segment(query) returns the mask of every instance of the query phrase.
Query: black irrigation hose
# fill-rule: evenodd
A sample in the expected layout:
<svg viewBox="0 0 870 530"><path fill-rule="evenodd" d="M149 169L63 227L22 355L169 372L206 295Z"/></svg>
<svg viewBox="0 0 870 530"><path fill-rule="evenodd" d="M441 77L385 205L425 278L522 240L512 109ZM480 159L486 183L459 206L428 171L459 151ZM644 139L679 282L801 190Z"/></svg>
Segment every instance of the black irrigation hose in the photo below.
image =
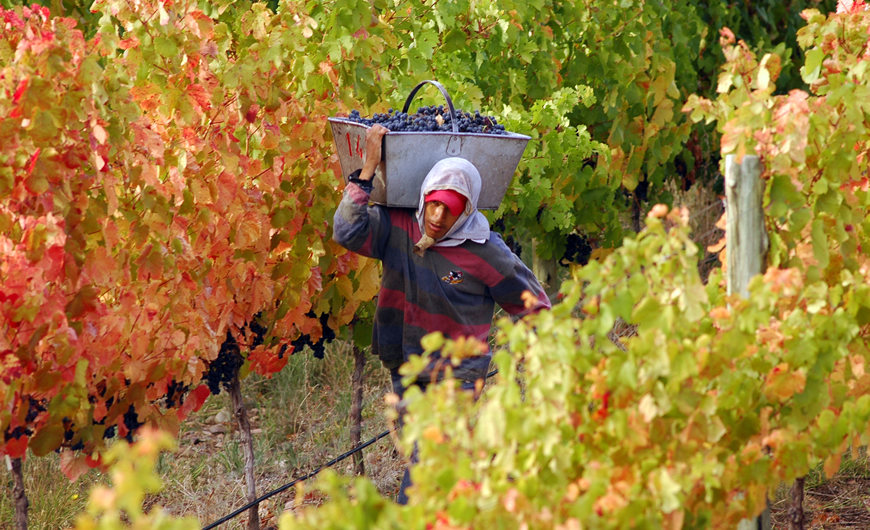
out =
<svg viewBox="0 0 870 530"><path fill-rule="evenodd" d="M210 530L220 525L225 523L273 496L286 490L292 487L297 483L308 479L316 475L321 471L336 464L378 441L386 436L396 428L393 428L382 432L373 438L367 441L326 463L311 472L267 493L262 496L203 528L201 530ZM488 373L484 379L488 379L498 373L497 369Z"/></svg>

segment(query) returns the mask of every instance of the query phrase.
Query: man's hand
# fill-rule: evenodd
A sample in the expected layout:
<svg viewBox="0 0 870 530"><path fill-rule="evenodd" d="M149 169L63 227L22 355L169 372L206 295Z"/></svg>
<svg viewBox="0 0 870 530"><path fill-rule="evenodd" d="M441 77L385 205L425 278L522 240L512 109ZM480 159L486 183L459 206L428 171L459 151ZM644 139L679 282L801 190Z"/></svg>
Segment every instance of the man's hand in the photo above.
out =
<svg viewBox="0 0 870 530"><path fill-rule="evenodd" d="M374 124L367 130L366 137L366 160L362 169L359 179L365 181L371 180L381 159L382 153L382 142L383 136L389 132L388 129L379 124Z"/></svg>

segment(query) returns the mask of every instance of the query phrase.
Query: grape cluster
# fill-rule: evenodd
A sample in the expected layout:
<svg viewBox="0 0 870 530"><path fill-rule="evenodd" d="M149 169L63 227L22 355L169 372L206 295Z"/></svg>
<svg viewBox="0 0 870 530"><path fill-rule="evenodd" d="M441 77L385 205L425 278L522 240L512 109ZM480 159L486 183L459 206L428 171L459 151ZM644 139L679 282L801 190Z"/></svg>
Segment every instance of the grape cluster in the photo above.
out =
<svg viewBox="0 0 870 530"><path fill-rule="evenodd" d="M309 346L313 352L316 359L323 359L325 351L325 345L335 339L336 335L334 330L329 327L328 323L329 313L324 313L318 318L322 328L322 334L320 339L316 342L312 342L310 336L306 335L302 335L290 343L294 348L294 353L301 352L305 346ZM306 314L309 318L315 318L318 316L312 311Z"/></svg>
<svg viewBox="0 0 870 530"><path fill-rule="evenodd" d="M219 395L222 386L228 391L231 383L244 361L241 355L239 346L232 334L228 331L225 341L222 344L217 358L210 362L204 378L210 391L213 395Z"/></svg>
<svg viewBox="0 0 870 530"><path fill-rule="evenodd" d="M130 405L127 411L123 416L123 422L128 431L127 435L125 437L128 443L132 443L133 439L133 434L142 424L139 419L134 405Z"/></svg>
<svg viewBox="0 0 870 530"><path fill-rule="evenodd" d="M358 110L352 110L348 119L368 126L379 124L391 131L406 132L453 132L452 120L449 110L442 105L437 106L419 107L414 114L389 109L388 113L376 113L370 118L362 117ZM495 117L482 115L479 110L469 113L455 108L458 132L500 135L509 134L503 125L499 124Z"/></svg>
<svg viewBox="0 0 870 530"><path fill-rule="evenodd" d="M566 241L566 249L560 261L563 266L567 266L570 263L576 263L582 265L587 265L592 252L592 247L590 246L587 238L581 235L574 233L570 233Z"/></svg>
<svg viewBox="0 0 870 530"><path fill-rule="evenodd" d="M500 218L491 225L490 229L497 232L503 236L505 244L516 256L520 256L522 251L522 247L517 237L516 239L513 234L505 236L506 232L508 231L505 223L504 218Z"/></svg>
<svg viewBox="0 0 870 530"><path fill-rule="evenodd" d="M258 312L248 326L253 335L251 346L253 349L264 343L267 328L260 323L260 318L262 313Z"/></svg>
<svg viewBox="0 0 870 530"><path fill-rule="evenodd" d="M38 401L32 397L29 397L29 407L28 412L25 418L25 422L30 422L34 421L39 414L47 410L45 406L45 400Z"/></svg>
<svg viewBox="0 0 870 530"><path fill-rule="evenodd" d="M75 431L72 429L75 425L74 423L64 421L65 428L64 437L65 442L67 443L71 442L75 435ZM75 451L84 449L85 446L83 440L79 439L79 441L69 446L69 449Z"/></svg>
<svg viewBox="0 0 870 530"><path fill-rule="evenodd" d="M186 392L189 390L189 386L178 382L174 378L168 386L165 396L165 404L167 408L173 408L176 404L183 405Z"/></svg>
<svg viewBox="0 0 870 530"><path fill-rule="evenodd" d="M517 256L520 256L522 251L522 247L519 242L519 241L515 239L513 235L509 235L504 239L505 243L511 251L511 252Z"/></svg>
<svg viewBox="0 0 870 530"><path fill-rule="evenodd" d="M18 439L22 436L30 436L34 433L32 430L26 427L18 426L11 430L7 429L4 433L4 441L7 442L12 439Z"/></svg>

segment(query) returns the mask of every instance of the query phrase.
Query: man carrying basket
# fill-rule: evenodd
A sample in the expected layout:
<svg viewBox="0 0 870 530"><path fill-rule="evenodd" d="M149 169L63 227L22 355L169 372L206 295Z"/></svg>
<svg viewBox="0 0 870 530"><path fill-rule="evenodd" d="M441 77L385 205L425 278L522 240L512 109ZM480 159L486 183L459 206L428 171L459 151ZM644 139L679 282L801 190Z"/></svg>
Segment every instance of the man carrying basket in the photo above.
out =
<svg viewBox="0 0 870 530"><path fill-rule="evenodd" d="M369 205L373 177L381 157L382 138L389 130L375 123L366 133L366 160L362 169L352 174L334 218L334 239L342 246L361 255L383 261L383 274L374 321L372 351L390 371L394 391L401 397L404 391L397 368L411 356L423 353L420 339L430 332L439 332L451 339L472 336L487 344L496 302L509 314L520 316L551 307L548 298L535 276L507 246L499 234L490 231L488 221L476 208L481 189L481 178L473 163L461 158L447 158L436 163L423 182L418 210ZM474 390L476 381L484 378L491 360L491 351L479 356L465 359L453 371L453 377L459 380L463 389ZM437 362L433 361L414 383L424 390L429 383L439 379ZM411 483L406 469L398 500L401 505L407 503L406 488Z"/></svg>

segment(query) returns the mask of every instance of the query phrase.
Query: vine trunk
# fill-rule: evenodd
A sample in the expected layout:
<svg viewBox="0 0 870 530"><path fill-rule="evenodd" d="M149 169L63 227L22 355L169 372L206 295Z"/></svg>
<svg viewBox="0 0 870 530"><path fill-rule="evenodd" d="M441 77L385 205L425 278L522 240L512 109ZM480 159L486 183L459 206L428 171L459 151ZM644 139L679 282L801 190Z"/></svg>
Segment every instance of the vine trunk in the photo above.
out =
<svg viewBox="0 0 870 530"><path fill-rule="evenodd" d="M250 423L242 395L239 378L237 374L233 379L230 390L235 418L239 426L240 434L240 442L243 450L248 502L253 502L257 497L254 470L254 458L253 441ZM259 530L260 524L257 505L249 509L248 530Z"/></svg>

